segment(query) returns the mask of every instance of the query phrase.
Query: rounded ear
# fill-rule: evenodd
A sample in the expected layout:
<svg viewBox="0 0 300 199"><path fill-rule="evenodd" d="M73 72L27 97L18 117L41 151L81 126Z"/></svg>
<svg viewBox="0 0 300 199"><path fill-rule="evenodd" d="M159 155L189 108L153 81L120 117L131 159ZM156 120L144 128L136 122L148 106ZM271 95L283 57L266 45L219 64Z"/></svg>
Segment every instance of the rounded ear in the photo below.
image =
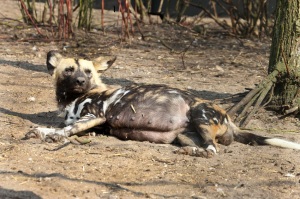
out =
<svg viewBox="0 0 300 199"><path fill-rule="evenodd" d="M104 57L102 56L97 58L92 61L95 68L98 73L101 73L111 67L111 66L115 61L117 57L115 56L113 57L109 56L111 57L106 56Z"/></svg>
<svg viewBox="0 0 300 199"><path fill-rule="evenodd" d="M58 65L60 61L63 57L61 54L56 51L52 50L54 51L49 51L47 54L47 61L46 61L48 72L51 74L49 75L53 75L55 69Z"/></svg>

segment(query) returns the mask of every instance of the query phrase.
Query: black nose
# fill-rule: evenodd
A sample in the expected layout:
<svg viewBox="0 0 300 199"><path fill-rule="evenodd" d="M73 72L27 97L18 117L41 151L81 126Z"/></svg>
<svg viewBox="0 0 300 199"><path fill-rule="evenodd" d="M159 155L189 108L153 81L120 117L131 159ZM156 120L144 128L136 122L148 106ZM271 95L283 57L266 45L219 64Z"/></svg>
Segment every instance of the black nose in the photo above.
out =
<svg viewBox="0 0 300 199"><path fill-rule="evenodd" d="M86 83L84 82L86 82L84 77L78 77L76 82L77 82L78 85L82 85Z"/></svg>

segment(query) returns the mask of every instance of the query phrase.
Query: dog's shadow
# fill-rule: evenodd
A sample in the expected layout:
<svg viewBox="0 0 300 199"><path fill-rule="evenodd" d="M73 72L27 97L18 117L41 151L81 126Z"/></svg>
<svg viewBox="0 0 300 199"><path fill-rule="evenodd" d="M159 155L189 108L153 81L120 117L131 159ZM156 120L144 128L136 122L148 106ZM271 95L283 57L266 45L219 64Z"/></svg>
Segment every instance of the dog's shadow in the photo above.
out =
<svg viewBox="0 0 300 199"><path fill-rule="evenodd" d="M60 127L61 125L64 120L64 118L58 116L60 112L56 111L42 112L29 114L16 112L0 107L0 113L11 116L15 116L24 119L22 120L27 120L31 122L35 125L39 126L52 127Z"/></svg>

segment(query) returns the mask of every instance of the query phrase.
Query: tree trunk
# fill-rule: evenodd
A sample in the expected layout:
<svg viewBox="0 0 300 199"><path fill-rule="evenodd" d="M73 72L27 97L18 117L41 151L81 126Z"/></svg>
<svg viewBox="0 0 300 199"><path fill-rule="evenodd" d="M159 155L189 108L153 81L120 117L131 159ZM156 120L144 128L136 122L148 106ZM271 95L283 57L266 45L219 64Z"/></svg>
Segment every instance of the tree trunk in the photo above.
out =
<svg viewBox="0 0 300 199"><path fill-rule="evenodd" d="M233 117L237 112L236 122L239 122L239 126L245 126L260 107L268 105L268 107L286 114L295 112L298 113L300 105L300 88L299 90L300 82L300 0L277 0L277 9L275 22L273 30L273 36L268 70L269 74L258 86L246 95L240 102L230 109L229 114Z"/></svg>
<svg viewBox="0 0 300 199"><path fill-rule="evenodd" d="M299 100L300 66L300 38L299 40L300 32L300 0L277 0L277 10L275 22L273 30L273 34L272 43L269 62L269 67L268 72L271 73L276 70L281 71L277 76L277 80L275 84L273 95L271 103L271 107L277 110L285 110L290 109L294 107L299 106Z"/></svg>

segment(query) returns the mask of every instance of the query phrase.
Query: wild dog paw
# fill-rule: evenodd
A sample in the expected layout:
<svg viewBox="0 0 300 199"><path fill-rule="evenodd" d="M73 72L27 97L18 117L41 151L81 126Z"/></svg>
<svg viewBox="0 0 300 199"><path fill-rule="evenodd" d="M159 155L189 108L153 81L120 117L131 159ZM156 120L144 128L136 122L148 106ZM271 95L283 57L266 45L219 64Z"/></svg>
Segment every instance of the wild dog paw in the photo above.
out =
<svg viewBox="0 0 300 199"><path fill-rule="evenodd" d="M213 157L214 154L209 151L202 148L197 147L185 146L186 147L182 147L174 152L177 154L181 154L193 156L197 157L201 157L208 158Z"/></svg>
<svg viewBox="0 0 300 199"><path fill-rule="evenodd" d="M47 142L57 142L62 140L63 135L59 134L61 133L60 130L57 130L53 128L48 128L38 127L31 130L27 133L25 135L24 140L32 138L39 139L40 139Z"/></svg>
<svg viewBox="0 0 300 199"><path fill-rule="evenodd" d="M31 130L25 134L24 138L21 139L23 140L27 140L33 138L38 139L42 139L42 135L38 128L35 128Z"/></svg>
<svg viewBox="0 0 300 199"><path fill-rule="evenodd" d="M65 141L66 138L64 136L54 133L53 134L49 134L45 136L44 141L49 143L60 142Z"/></svg>
<svg viewBox="0 0 300 199"><path fill-rule="evenodd" d="M210 151L212 153L217 154L218 149L212 145L208 145L208 148L207 146L206 151Z"/></svg>

